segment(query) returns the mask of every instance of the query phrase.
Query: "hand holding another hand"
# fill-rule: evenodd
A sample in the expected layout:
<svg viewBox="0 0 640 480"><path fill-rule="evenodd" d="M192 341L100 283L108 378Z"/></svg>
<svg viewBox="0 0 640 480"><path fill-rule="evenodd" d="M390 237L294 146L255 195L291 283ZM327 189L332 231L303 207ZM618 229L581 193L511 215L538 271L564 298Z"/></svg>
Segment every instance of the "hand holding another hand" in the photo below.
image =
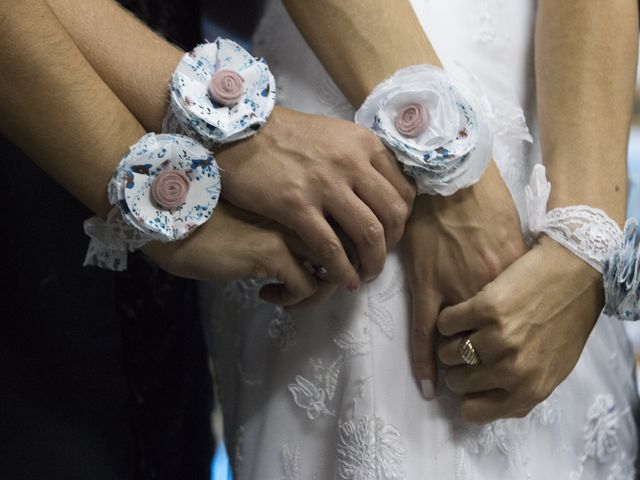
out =
<svg viewBox="0 0 640 480"><path fill-rule="evenodd" d="M482 423L505 417L521 417L529 413L533 407L548 397L573 369L603 306L602 278L598 272L556 242L543 236L534 248L519 259L472 298L457 305L445 308L438 317L438 330L447 337L438 347L438 357L447 366L446 383L451 390L463 395L462 409L465 417L470 421ZM467 336L473 344L481 363L474 366L465 365L458 351L460 343Z"/></svg>
<svg viewBox="0 0 640 480"><path fill-rule="evenodd" d="M436 375L436 358L435 347L437 339L436 321L440 312L445 306L457 304L472 297L527 250L520 226L519 217L512 198L495 165L492 161L488 169L478 183L449 197L423 195L419 197L407 225L403 248L412 296L412 318L411 339L412 361L414 374L426 397L431 399L435 395Z"/></svg>
<svg viewBox="0 0 640 480"><path fill-rule="evenodd" d="M368 130L351 122L332 118L311 115L276 107L266 126L250 139L224 147L215 154L221 168L223 183L222 196L235 206L273 220L295 231L313 257L313 263L326 267L326 280L356 291L361 280L372 280L382 271L387 251L393 247L403 235L405 222L411 210L416 189L400 170L393 154ZM359 273L354 266L332 224L336 224L357 250Z"/></svg>

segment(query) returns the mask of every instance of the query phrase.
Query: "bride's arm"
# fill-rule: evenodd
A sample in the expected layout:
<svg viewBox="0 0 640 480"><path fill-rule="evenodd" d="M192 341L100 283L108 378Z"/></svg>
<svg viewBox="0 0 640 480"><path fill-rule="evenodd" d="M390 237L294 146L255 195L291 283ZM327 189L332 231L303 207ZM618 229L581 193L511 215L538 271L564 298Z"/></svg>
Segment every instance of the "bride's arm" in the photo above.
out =
<svg viewBox="0 0 640 480"><path fill-rule="evenodd" d="M0 132L24 151L52 177L90 209L104 217L109 210L106 188L114 168L130 146L145 133L144 129L89 65L44 1L3 0L0 5ZM243 221L225 205L220 205L212 218L187 239L169 244L148 244L147 250L164 268L174 273L191 278L222 279L248 278L252 276L277 277L285 283L287 288L270 287L270 299L282 303L295 303L310 296L315 291L315 282L288 250L285 233L270 228L262 222Z"/></svg>
<svg viewBox="0 0 640 480"><path fill-rule="evenodd" d="M603 306L602 276L589 265L548 237L542 236L536 246L475 297L466 302L444 310L438 321L440 332L452 337L440 347L441 361L451 366L446 381L454 391L464 394L463 408L469 418L479 421L487 421L506 416L522 416L551 393L572 371ZM603 209L620 224L624 218L626 201L626 157L638 52L638 6L636 0L614 0L607 2L576 0L540 0L536 28L536 80L543 156L551 183L550 208L583 205ZM462 366L457 351L461 337L473 328L471 338L484 364L476 368ZM601 321L617 321L611 317Z"/></svg>
<svg viewBox="0 0 640 480"><path fill-rule="evenodd" d="M361 105L370 92L383 80L389 77L397 70L406 66L425 63L440 66L440 61L425 34L408 0L378 0L356 1L330 0L283 0L284 4L300 31L341 90L355 107Z"/></svg>
<svg viewBox="0 0 640 480"><path fill-rule="evenodd" d="M414 373L426 397L433 397L436 378L434 345L436 341L435 319L443 306L455 304L471 297L526 251L514 202L495 165L493 161L478 183L449 197L422 195L416 199L412 214L407 223L403 244L405 261L412 293L412 353ZM333 78L354 106L359 106L376 85L400 68L415 64L441 65L438 57L425 34L408 0L371 0L356 2L346 2L342 0L284 0L285 5L308 42Z"/></svg>
<svg viewBox="0 0 640 480"><path fill-rule="evenodd" d="M627 192L626 162L628 137L633 104L638 48L638 25L637 2L633 0L613 0L606 2L575 0L540 0L538 6L535 40L536 83L542 154L552 186L550 208L562 206L582 204L603 209L619 223L624 223Z"/></svg>

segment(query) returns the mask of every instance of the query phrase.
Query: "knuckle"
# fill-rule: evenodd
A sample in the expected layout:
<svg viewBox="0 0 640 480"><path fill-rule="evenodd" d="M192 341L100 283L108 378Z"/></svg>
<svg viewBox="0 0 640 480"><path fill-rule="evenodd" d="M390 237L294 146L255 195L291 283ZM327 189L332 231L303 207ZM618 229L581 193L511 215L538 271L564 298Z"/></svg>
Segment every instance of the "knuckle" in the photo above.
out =
<svg viewBox="0 0 640 480"><path fill-rule="evenodd" d="M318 250L320 257L323 261L332 261L338 258L341 252L342 248L340 243L337 238L325 238L321 243Z"/></svg>
<svg viewBox="0 0 640 480"><path fill-rule="evenodd" d="M409 206L403 200L402 202L398 202L391 208L390 225L393 228L400 228L404 226L409 215Z"/></svg>
<svg viewBox="0 0 640 480"><path fill-rule="evenodd" d="M369 246L374 246L378 244L384 240L384 229L381 223L377 221L371 222L365 227L363 238L365 244Z"/></svg>
<svg viewBox="0 0 640 480"><path fill-rule="evenodd" d="M287 189L281 193L281 201L284 209L286 209L285 211L293 212L302 210L306 205L304 194L300 191L296 189Z"/></svg>
<svg viewBox="0 0 640 480"><path fill-rule="evenodd" d="M502 302L499 294L494 293L490 294L484 294L478 295L478 299L476 306L478 313L479 314L492 321L492 323L499 326L502 324L503 316Z"/></svg>
<svg viewBox="0 0 640 480"><path fill-rule="evenodd" d="M378 139L370 130L363 126L359 124L354 124L353 129L353 134L355 138L359 141L361 145L371 150L377 150L380 143Z"/></svg>

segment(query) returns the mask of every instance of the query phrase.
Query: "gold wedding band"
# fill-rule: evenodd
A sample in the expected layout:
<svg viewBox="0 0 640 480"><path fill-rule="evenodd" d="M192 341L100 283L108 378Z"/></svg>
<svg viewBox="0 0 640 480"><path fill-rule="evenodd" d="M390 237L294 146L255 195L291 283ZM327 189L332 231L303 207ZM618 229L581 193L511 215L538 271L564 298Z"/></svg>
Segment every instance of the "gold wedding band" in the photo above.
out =
<svg viewBox="0 0 640 480"><path fill-rule="evenodd" d="M473 345L468 337L460 343L459 349L459 353L463 361L468 365L476 365L480 363L480 360Z"/></svg>

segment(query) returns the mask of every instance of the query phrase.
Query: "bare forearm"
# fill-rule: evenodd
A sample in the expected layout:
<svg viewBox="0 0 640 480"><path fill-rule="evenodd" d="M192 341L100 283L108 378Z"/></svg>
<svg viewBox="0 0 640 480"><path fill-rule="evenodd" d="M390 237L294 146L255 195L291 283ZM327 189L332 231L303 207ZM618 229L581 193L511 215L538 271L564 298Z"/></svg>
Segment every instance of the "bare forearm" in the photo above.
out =
<svg viewBox="0 0 640 480"><path fill-rule="evenodd" d="M536 50L536 73L543 159L553 186L550 207L584 204L603 209L619 222L624 219L626 200L626 154L635 80L638 42L637 5L636 0L612 0L607 2L578 0L540 0L538 9L535 44Z"/></svg>
<svg viewBox="0 0 640 480"><path fill-rule="evenodd" d="M361 0L355 1L333 0L284 0L284 4L303 35L334 80L353 105L357 108L378 83L389 77L399 68L424 63L440 65L438 58L422 29L408 0Z"/></svg>
<svg viewBox="0 0 640 480"><path fill-rule="evenodd" d="M74 0L46 0L78 47L99 75L144 126L148 131L159 131L168 106L167 86L172 73L178 63L183 52L156 34L112 0L93 0L89 2Z"/></svg>
<svg viewBox="0 0 640 480"><path fill-rule="evenodd" d="M109 208L106 193L106 186L117 161L144 132L142 128L124 106L95 73L44 2L7 0L0 5L3 28L0 34L0 130L44 169L48 173L88 207L100 214L105 214Z"/></svg>

